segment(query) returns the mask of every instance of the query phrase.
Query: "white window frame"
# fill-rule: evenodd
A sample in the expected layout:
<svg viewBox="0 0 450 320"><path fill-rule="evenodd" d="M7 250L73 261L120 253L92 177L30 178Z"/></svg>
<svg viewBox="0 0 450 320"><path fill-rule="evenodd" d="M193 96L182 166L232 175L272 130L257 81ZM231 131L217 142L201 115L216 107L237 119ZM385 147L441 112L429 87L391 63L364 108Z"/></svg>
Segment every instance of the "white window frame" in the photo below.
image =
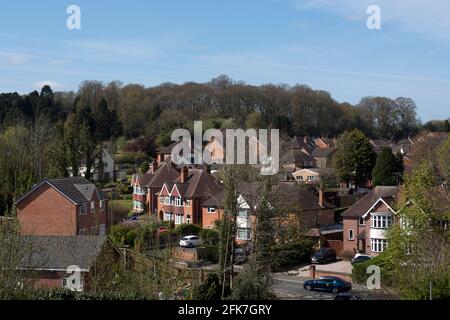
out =
<svg viewBox="0 0 450 320"><path fill-rule="evenodd" d="M386 248L388 244L386 239L371 238L371 251L377 253L382 253Z"/></svg>
<svg viewBox="0 0 450 320"><path fill-rule="evenodd" d="M378 229L387 229L391 227L392 225L392 215L388 214L372 214L370 220L371 218L371 228Z"/></svg>
<svg viewBox="0 0 450 320"><path fill-rule="evenodd" d="M216 208L214 207L208 207L207 210L208 213L212 213L211 214L216 212Z"/></svg>
<svg viewBox="0 0 450 320"><path fill-rule="evenodd" d="M175 225L183 224L184 222L184 215L182 214L175 214Z"/></svg>
<svg viewBox="0 0 450 320"><path fill-rule="evenodd" d="M164 221L173 221L173 216L175 215L171 212L164 212Z"/></svg>
<svg viewBox="0 0 450 320"><path fill-rule="evenodd" d="M191 207L191 200L187 199L185 200L186 204L186 207Z"/></svg>
<svg viewBox="0 0 450 320"><path fill-rule="evenodd" d="M355 238L354 229L348 229L348 240L352 241L356 239Z"/></svg>
<svg viewBox="0 0 450 320"><path fill-rule="evenodd" d="M183 202L181 197L176 197L175 200L175 206L180 207L184 206L183 205Z"/></svg>
<svg viewBox="0 0 450 320"><path fill-rule="evenodd" d="M95 203L96 202L92 201L91 200L90 205L91 212L95 211Z"/></svg>
<svg viewBox="0 0 450 320"><path fill-rule="evenodd" d="M251 228L237 228L236 237L237 240L250 240L251 238ZM246 236L245 237L241 237L240 234L241 230L243 233L244 231L246 232Z"/></svg>
<svg viewBox="0 0 450 320"><path fill-rule="evenodd" d="M359 226L365 226L366 222L365 224L365 219L363 217L359 217L359 218L358 222ZM361 225L361 221L362 219L363 223Z"/></svg>

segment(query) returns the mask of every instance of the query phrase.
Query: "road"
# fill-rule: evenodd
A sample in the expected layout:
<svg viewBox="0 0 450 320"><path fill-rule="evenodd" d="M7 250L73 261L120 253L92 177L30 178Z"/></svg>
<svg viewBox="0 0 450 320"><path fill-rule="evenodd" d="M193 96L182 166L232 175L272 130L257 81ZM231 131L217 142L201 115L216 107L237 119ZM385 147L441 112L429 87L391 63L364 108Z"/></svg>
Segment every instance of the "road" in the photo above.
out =
<svg viewBox="0 0 450 320"><path fill-rule="evenodd" d="M333 300L335 296L334 294L325 292L308 291L303 288L303 282L308 279L295 276L276 275L274 279L273 289L278 298L286 300ZM353 289L352 292L356 293L364 298L368 296L368 291L363 287L359 285L353 285Z"/></svg>

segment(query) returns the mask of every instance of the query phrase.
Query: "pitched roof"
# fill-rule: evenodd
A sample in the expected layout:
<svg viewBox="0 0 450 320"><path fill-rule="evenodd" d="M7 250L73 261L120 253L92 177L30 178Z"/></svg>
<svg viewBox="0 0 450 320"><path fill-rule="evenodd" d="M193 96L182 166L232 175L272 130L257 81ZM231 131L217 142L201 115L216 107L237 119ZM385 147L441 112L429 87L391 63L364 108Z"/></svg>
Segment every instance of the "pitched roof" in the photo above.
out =
<svg viewBox="0 0 450 320"><path fill-rule="evenodd" d="M355 203L342 214L343 217L362 217L380 198L384 200L388 205L392 205L396 201L399 190L399 188L395 186L378 186L368 193Z"/></svg>
<svg viewBox="0 0 450 320"><path fill-rule="evenodd" d="M78 177L66 177L68 178L47 179L43 180L38 184L34 186L26 193L16 201L16 205L35 191L44 184L48 184L49 186L53 188L75 204L79 205L79 204L91 201L92 199L92 195L97 191L100 200L108 200L108 196L101 190L98 189L93 183L89 181L84 178Z"/></svg>
<svg viewBox="0 0 450 320"><path fill-rule="evenodd" d="M223 189L217 193L213 195L205 201L203 203L203 207L216 207L223 208L224 206L224 191Z"/></svg>
<svg viewBox="0 0 450 320"><path fill-rule="evenodd" d="M327 157L329 156L336 151L336 147L329 147L325 148L315 148L311 154L312 157Z"/></svg>
<svg viewBox="0 0 450 320"><path fill-rule="evenodd" d="M312 192L304 188L300 188L296 182L281 182L276 186L284 191L279 194L279 197L280 202L289 206L295 207L299 206L303 210L317 210L327 208L333 208L333 205L325 201L322 207L319 203L319 197Z"/></svg>
<svg viewBox="0 0 450 320"><path fill-rule="evenodd" d="M20 264L20 268L46 270L65 270L70 266L75 265L87 272L94 262L108 240L106 236L20 236L21 248L23 248L23 255Z"/></svg>
<svg viewBox="0 0 450 320"><path fill-rule="evenodd" d="M152 176L146 184L145 182L145 186L150 187L155 187L159 188L162 187L165 182L169 182L173 181L178 177L180 176L180 172L174 167L170 161L166 162L163 162L162 164L155 172Z"/></svg>
<svg viewBox="0 0 450 320"><path fill-rule="evenodd" d="M189 172L188 178L186 182L188 185L187 189L185 193L185 197L189 198L210 196L219 192L222 188L213 176L202 169L190 169Z"/></svg>

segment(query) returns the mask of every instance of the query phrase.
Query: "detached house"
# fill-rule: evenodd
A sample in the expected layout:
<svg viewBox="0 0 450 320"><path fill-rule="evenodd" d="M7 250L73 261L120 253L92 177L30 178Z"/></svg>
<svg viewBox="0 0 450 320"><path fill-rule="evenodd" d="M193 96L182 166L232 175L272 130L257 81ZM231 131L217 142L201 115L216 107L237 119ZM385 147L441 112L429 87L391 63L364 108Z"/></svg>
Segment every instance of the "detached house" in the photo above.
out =
<svg viewBox="0 0 450 320"><path fill-rule="evenodd" d="M394 220L394 216L396 212L393 208L394 204L398 201L399 191L399 187L383 186L378 186L354 204L342 214L344 230L344 250L356 253L364 253L373 256L375 256L384 251L387 246L386 232L390 227Z"/></svg>
<svg viewBox="0 0 450 320"><path fill-rule="evenodd" d="M306 235L314 238L319 246L333 246L337 251L341 251L342 247L342 238L343 228L342 224L338 223L334 210L334 206L326 201L324 191L321 189L318 196L306 189L300 188L293 183L287 182L280 182L277 187L282 191L278 197L278 206L283 207L290 213L286 217L281 220L279 232L283 232L290 226L297 225L306 232Z"/></svg>
<svg viewBox="0 0 450 320"><path fill-rule="evenodd" d="M237 229L236 236L236 245L243 245L251 241L254 237L256 222L256 216L252 214L251 207L243 197L240 194L237 200L238 210L236 217L236 225ZM209 197L202 205L202 228L215 228L215 222L221 219L224 213L224 190L221 190L220 192Z"/></svg>
<svg viewBox="0 0 450 320"><path fill-rule="evenodd" d="M71 178L47 179L36 185L16 201L17 215L22 235L61 236L90 235L105 235L108 225L108 198L106 194L89 181L83 178L77 177Z"/></svg>

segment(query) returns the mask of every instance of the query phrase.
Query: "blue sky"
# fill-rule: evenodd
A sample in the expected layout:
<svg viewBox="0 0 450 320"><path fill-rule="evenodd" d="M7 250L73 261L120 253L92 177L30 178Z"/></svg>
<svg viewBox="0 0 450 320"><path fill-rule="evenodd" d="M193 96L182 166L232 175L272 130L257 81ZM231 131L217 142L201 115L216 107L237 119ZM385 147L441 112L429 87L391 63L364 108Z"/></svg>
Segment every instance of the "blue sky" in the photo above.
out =
<svg viewBox="0 0 450 320"><path fill-rule="evenodd" d="M306 84L314 88L329 91L336 100L357 103L362 96L377 95L391 97L407 96L416 99L419 116L423 121L450 117L450 0L240 0L215 1L211 0L110 1L102 0L44 1L2 0L0 15L0 93L13 91L27 93L48 82L57 90L76 90L82 80L120 80L125 83L140 83L148 87L164 82L182 83L188 81L205 82L220 74L226 74L234 79L253 84L267 83ZM366 9L371 4L378 4L381 10L382 30L368 30ZM76 3L81 9L81 30L66 29L67 7Z"/></svg>

